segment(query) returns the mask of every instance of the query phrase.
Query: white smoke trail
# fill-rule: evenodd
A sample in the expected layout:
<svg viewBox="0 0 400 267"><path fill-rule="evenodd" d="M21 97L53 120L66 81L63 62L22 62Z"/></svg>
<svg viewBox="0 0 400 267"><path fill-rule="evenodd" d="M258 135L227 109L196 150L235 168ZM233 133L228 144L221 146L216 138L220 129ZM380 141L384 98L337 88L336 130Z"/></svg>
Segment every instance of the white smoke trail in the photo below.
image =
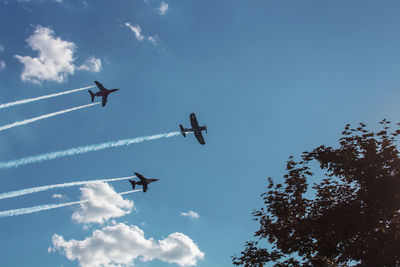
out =
<svg viewBox="0 0 400 267"><path fill-rule="evenodd" d="M173 132L153 135L149 136L141 137L130 139L125 139L117 141L113 141L100 144L91 145L74 148L68 149L63 151L59 151L47 153L20 159L4 162L0 162L0 169L14 168L23 165L45 161L55 159L62 157L69 156L86 153L88 152L101 150L114 147L125 146L142 142L164 138L168 138L180 135L179 131Z"/></svg>
<svg viewBox="0 0 400 267"><path fill-rule="evenodd" d="M3 104L0 104L0 109L6 108L17 105L26 104L31 102L35 102L40 100L45 99L51 98L59 96L76 92L84 90L95 87L96 86L87 86L89 87L85 87L62 92L58 93L51 94L38 97L34 98L20 100Z"/></svg>
<svg viewBox="0 0 400 267"><path fill-rule="evenodd" d="M43 205L26 208L17 209L2 211L0 213L0 217L7 217L21 215L39 212L41 211L53 209L68 206L74 205L91 201L98 199L110 197L112 196L108 196L106 197L102 197L89 199L78 201L59 204L53 204ZM142 189L137 189L139 190L133 190L120 193L117 194L119 195L123 195L131 193L136 192L142 191Z"/></svg>
<svg viewBox="0 0 400 267"><path fill-rule="evenodd" d="M67 183L50 185L31 188L13 191L9 192L1 193L0 195L0 199L3 199L15 197L23 195L35 193L52 189L69 187L81 185L92 183L103 182L110 182L129 179L136 177L137 176L128 176L130 177L125 177L106 179L102 179L86 181L80 181Z"/></svg>
<svg viewBox="0 0 400 267"><path fill-rule="evenodd" d="M0 131L1 131L15 127L27 124L40 120L51 117L69 112L80 109L100 104L100 102L95 102L97 103L93 103L76 107L55 112L47 114L32 118L23 120L24 121L19 121L9 124L5 125L0 127Z"/></svg>

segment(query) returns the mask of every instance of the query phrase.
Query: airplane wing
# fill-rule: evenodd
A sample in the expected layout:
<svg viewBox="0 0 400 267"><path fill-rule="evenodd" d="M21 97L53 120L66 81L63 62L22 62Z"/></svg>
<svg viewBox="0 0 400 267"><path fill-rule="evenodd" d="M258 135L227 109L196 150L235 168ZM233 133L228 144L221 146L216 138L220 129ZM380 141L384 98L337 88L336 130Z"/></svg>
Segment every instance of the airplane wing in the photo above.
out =
<svg viewBox="0 0 400 267"><path fill-rule="evenodd" d="M102 106L105 106L106 104L108 95L104 94L106 95L102 95Z"/></svg>
<svg viewBox="0 0 400 267"><path fill-rule="evenodd" d="M146 183L144 183L143 186L143 192L146 192L148 188L148 184Z"/></svg>
<svg viewBox="0 0 400 267"><path fill-rule="evenodd" d="M199 125L197 119L195 115L195 113L191 113L190 116L191 125L193 129L199 128Z"/></svg>
<svg viewBox="0 0 400 267"><path fill-rule="evenodd" d="M106 91L105 87L99 82L98 81L94 81L97 86L101 92L102 92Z"/></svg>
<svg viewBox="0 0 400 267"><path fill-rule="evenodd" d="M194 132L196 138L200 144L205 145L205 142L203 137L201 131L198 131Z"/></svg>
<svg viewBox="0 0 400 267"><path fill-rule="evenodd" d="M142 182L147 180L146 179L143 175L142 175L136 172L134 173Z"/></svg>

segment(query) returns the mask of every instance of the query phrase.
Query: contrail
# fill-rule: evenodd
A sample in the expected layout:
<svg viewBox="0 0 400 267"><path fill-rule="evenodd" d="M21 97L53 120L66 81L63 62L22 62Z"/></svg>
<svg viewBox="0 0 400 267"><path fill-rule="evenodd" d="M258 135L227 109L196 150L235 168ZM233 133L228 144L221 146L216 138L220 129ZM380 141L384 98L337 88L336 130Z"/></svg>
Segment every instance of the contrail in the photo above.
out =
<svg viewBox="0 0 400 267"><path fill-rule="evenodd" d="M96 86L87 86L89 87L85 87L62 92L58 93L51 94L38 97L34 98L25 99L12 102L3 104L0 104L0 109L6 108L17 105L26 104L31 102L35 102L40 100L45 99L51 98L59 96L76 92L84 90L95 87Z"/></svg>
<svg viewBox="0 0 400 267"><path fill-rule="evenodd" d="M17 209L2 211L0 213L0 217L7 217L21 215L39 212L41 211L53 209L68 206L74 205L91 201L98 199L111 197L109 196L105 197L102 197L89 199L78 201L59 204L53 204L43 205L26 208ZM116 193L119 195L123 195L131 193L136 192L142 191L142 189L137 189L139 190L133 190L120 193Z"/></svg>
<svg viewBox="0 0 400 267"><path fill-rule="evenodd" d="M24 165L55 159L62 157L69 156L91 152L105 149L114 147L125 146L140 143L146 141L154 140L164 138L168 138L180 135L180 131L174 131L176 132L165 133L148 136L135 138L131 139L125 139L117 141L113 141L104 143L73 148L62 151L51 152L49 153L18 159L5 162L0 162L0 169L5 169L18 167Z"/></svg>
<svg viewBox="0 0 400 267"><path fill-rule="evenodd" d="M0 199L3 199L15 197L23 195L30 194L38 192L50 190L50 189L63 188L81 185L86 184L101 182L110 182L129 179L136 177L137 176L128 176L130 177L125 177L106 179L102 179L86 181L80 181L67 183L50 185L46 186L35 187L26 189L19 190L3 193L0 194Z"/></svg>
<svg viewBox="0 0 400 267"><path fill-rule="evenodd" d="M100 104L100 102L95 102L97 103L93 103L76 107L55 112L47 114L32 118L23 120L24 121L19 121L9 124L2 126L0 126L0 131L1 131L19 126L27 124L40 120L58 115L76 110L88 107L95 105Z"/></svg>

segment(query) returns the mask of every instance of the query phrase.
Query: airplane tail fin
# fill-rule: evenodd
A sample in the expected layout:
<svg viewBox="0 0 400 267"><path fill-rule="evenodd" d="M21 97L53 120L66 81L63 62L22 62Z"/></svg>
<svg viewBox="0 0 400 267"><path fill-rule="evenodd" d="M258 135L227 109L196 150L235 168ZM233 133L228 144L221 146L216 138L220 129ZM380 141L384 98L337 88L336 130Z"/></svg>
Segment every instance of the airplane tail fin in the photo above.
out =
<svg viewBox="0 0 400 267"><path fill-rule="evenodd" d="M87 91L90 93L91 97L91 102L93 102L95 97L95 94L90 90Z"/></svg>
<svg viewBox="0 0 400 267"><path fill-rule="evenodd" d="M183 136L186 137L186 134L185 130L181 124L180 125L180 129Z"/></svg>
<svg viewBox="0 0 400 267"><path fill-rule="evenodd" d="M132 180L129 180L129 181L131 184L134 191L135 189L136 182Z"/></svg>

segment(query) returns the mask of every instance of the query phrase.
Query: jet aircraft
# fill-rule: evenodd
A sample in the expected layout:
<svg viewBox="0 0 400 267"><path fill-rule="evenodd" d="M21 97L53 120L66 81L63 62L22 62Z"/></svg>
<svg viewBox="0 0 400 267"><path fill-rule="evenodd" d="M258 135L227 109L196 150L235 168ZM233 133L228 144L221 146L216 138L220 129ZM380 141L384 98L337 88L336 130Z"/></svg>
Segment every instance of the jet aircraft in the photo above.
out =
<svg viewBox="0 0 400 267"><path fill-rule="evenodd" d="M133 190L135 190L135 185L142 185L143 191L144 192L146 192L148 188L148 184L160 180L158 179L150 179L146 178L142 175L136 172L135 171L135 175L141 180L138 182L137 182L133 180L129 180L130 184L131 183Z"/></svg>
<svg viewBox="0 0 400 267"><path fill-rule="evenodd" d="M97 85L97 86L99 89L99 91L95 93L94 93L90 90L88 90L91 96L91 102L93 102L96 95L97 96L101 96L102 98L102 106L105 106L106 104L108 95L113 92L120 90L118 89L110 89L110 90L105 88L100 82L96 81L93 82Z"/></svg>
<svg viewBox="0 0 400 267"><path fill-rule="evenodd" d="M205 130L207 134L207 127L205 126L199 126L198 122L196 118L195 113L191 113L190 115L190 119L192 128L191 129L185 128L180 124L180 129L183 136L186 137L186 133L189 132L194 132L194 134L200 144L205 145L205 142L203 137L202 132L203 131Z"/></svg>

